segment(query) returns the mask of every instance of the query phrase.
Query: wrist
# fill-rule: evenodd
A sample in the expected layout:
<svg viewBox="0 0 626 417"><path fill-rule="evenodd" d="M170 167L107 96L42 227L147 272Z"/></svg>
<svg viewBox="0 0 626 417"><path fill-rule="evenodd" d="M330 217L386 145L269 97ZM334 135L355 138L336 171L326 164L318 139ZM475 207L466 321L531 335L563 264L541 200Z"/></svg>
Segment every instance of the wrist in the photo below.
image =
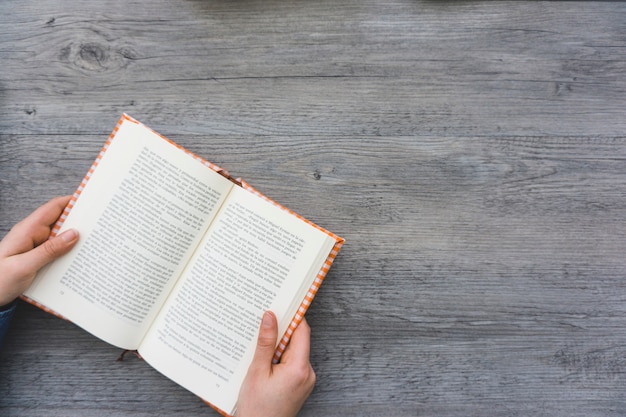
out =
<svg viewBox="0 0 626 417"><path fill-rule="evenodd" d="M0 313L4 312L11 309L15 304L16 304L17 300L14 300L4 305L0 305Z"/></svg>

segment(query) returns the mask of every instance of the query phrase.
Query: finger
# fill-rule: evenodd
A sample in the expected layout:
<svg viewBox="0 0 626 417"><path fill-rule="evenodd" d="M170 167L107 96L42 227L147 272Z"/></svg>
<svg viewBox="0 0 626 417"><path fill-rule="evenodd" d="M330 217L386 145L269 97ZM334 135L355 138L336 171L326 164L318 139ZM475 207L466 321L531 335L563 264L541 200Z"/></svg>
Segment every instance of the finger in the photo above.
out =
<svg viewBox="0 0 626 417"><path fill-rule="evenodd" d="M282 356L281 363L287 363L291 361L298 362L309 362L310 352L310 339L311 329L304 317L301 322L294 331L288 346Z"/></svg>
<svg viewBox="0 0 626 417"><path fill-rule="evenodd" d="M57 236L47 240L42 244L29 251L25 252L14 257L23 265L24 270L33 273L52 261L70 251L77 241L79 237L78 232L74 229L70 229Z"/></svg>
<svg viewBox="0 0 626 417"><path fill-rule="evenodd" d="M50 228L57 220L70 200L71 196L56 197L37 209L13 227L2 241L0 245L0 257L5 257L25 252L40 244L46 240L50 233Z"/></svg>
<svg viewBox="0 0 626 417"><path fill-rule="evenodd" d="M37 209L26 218L30 220L34 223L39 224L51 225L55 223L58 218L71 199L71 195L67 195L53 198Z"/></svg>
<svg viewBox="0 0 626 417"><path fill-rule="evenodd" d="M249 370L264 373L268 375L271 373L272 360L276 347L276 343L278 332L277 320L275 316L272 312L268 311L264 313L261 324L258 337L256 350Z"/></svg>

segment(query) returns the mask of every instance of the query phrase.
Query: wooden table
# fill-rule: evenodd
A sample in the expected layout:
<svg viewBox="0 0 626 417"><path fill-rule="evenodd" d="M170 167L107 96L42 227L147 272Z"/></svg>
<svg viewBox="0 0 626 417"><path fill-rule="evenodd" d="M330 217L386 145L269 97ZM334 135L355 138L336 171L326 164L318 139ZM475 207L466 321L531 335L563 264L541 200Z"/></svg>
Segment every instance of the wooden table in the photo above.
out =
<svg viewBox="0 0 626 417"><path fill-rule="evenodd" d="M126 112L189 149L244 178L266 194L348 240L307 316L313 331L312 360L319 382L300 416L624 416L626 406L626 4L617 2L472 2L397 0L250 1L186 0L173 1L113 0L65 2L24 0L0 2L0 231L3 235L17 221L51 197L72 192L121 114ZM116 363L119 351L70 324L22 303L0 355L0 416L216 416L214 411L135 357Z"/></svg>

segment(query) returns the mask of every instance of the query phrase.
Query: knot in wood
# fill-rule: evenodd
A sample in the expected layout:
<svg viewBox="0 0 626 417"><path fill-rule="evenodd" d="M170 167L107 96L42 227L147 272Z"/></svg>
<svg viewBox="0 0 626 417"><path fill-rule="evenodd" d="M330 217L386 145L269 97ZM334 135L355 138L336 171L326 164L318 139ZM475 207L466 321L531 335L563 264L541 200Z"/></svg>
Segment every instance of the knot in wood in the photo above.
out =
<svg viewBox="0 0 626 417"><path fill-rule="evenodd" d="M85 42L78 44L71 44L62 49L60 55L61 60L81 70L91 72L97 72L114 71L126 67L130 61L136 57L133 51L125 47L116 49L104 43L94 41L90 42Z"/></svg>
<svg viewBox="0 0 626 417"><path fill-rule="evenodd" d="M108 56L108 52L105 47L96 43L88 43L86 44L81 44L78 55L85 69L102 69L106 68L107 64Z"/></svg>

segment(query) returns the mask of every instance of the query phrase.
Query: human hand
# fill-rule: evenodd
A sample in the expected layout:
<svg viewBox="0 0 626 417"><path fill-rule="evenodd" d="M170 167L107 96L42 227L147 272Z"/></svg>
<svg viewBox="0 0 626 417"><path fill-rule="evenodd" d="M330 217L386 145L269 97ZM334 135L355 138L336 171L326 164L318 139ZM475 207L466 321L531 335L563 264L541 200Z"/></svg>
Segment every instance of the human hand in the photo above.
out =
<svg viewBox="0 0 626 417"><path fill-rule="evenodd" d="M315 383L316 377L309 361L310 345L310 328L304 319L295 330L288 346L282 356L279 364L272 364L278 330L276 317L270 312L266 312L263 316L255 354L239 394L236 417L295 417L312 391Z"/></svg>
<svg viewBox="0 0 626 417"><path fill-rule="evenodd" d="M51 239L48 239L52 227L61 214L71 198L70 196L56 197L40 207L13 227L0 243L0 307L9 304L23 292L30 285L38 270L53 260L65 254L74 246L78 239L77 231L70 229Z"/></svg>

